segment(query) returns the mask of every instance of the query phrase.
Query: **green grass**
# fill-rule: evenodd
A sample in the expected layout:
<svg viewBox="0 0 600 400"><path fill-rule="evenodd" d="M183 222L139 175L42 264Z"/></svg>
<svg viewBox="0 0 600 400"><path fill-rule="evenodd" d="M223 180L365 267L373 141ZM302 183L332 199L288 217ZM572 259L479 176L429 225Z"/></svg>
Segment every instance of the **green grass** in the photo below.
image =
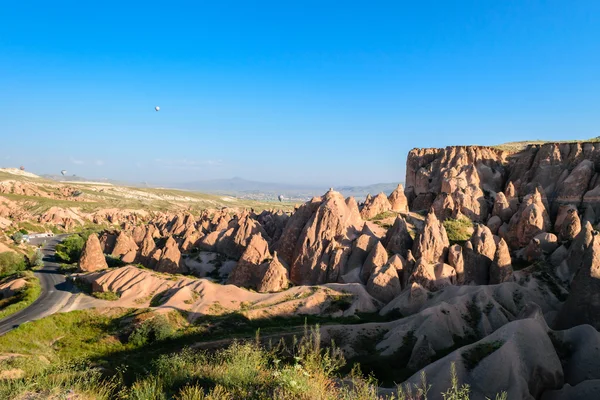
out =
<svg viewBox="0 0 600 400"><path fill-rule="evenodd" d="M105 292L93 292L92 295L94 297L103 300L111 301L115 301L119 299L120 295L117 293L109 291Z"/></svg>
<svg viewBox="0 0 600 400"><path fill-rule="evenodd" d="M385 211L383 212L378 214L374 217L369 220L372 221L380 221L389 218L396 217L397 215L397 213L390 211Z"/></svg>
<svg viewBox="0 0 600 400"><path fill-rule="evenodd" d="M0 398L43 398L146 399L229 399L233 398L256 399L319 399L375 400L378 382L372 377L365 377L355 366L348 371L348 365L335 345L322 346L318 329L301 328L294 340L278 341L259 340L257 330L244 341L227 342L217 350L206 351L194 350L189 346L211 339L212 334L202 326L187 324L176 311L161 316L147 310L133 310L112 308L103 311L89 310L58 314L23 325L0 338L0 353L12 353L20 356L0 361L0 371L21 370L22 376L11 379L0 380ZM393 362L406 363L417 339L410 331ZM372 355L373 365L390 371L391 367L380 359L377 365L373 341L365 340L364 351ZM218 327L221 334L237 332L230 318L229 325ZM343 376L347 378L351 385L336 385ZM426 390L428 386L425 377L419 388ZM400 394L392 399L408 399ZM288 321L286 328L290 328L295 321ZM399 363L397 371L403 370Z"/></svg>
<svg viewBox="0 0 600 400"><path fill-rule="evenodd" d="M0 283L4 283L8 280L22 277L26 279L28 283L24 289L9 298L0 300L0 319L5 318L29 306L38 298L41 293L41 287L39 281L31 271L25 271L3 279Z"/></svg>
<svg viewBox="0 0 600 400"><path fill-rule="evenodd" d="M504 344L501 340L488 343L482 343L475 346L462 354L462 356L465 366L470 370L474 369L482 360L500 348Z"/></svg>
<svg viewBox="0 0 600 400"><path fill-rule="evenodd" d="M467 218L462 218L458 219L447 219L442 223L445 229L449 240L451 244L459 243L463 243L471 237L473 229L473 223Z"/></svg>

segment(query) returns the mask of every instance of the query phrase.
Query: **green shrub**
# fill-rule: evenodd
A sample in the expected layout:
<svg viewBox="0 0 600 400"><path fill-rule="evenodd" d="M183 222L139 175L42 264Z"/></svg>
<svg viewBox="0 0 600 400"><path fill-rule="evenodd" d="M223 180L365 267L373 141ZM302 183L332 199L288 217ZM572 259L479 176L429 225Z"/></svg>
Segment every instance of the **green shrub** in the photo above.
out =
<svg viewBox="0 0 600 400"><path fill-rule="evenodd" d="M13 241L18 244L22 243L23 239L24 239L24 235L22 232L18 231L12 235L12 237Z"/></svg>
<svg viewBox="0 0 600 400"><path fill-rule="evenodd" d="M125 265L126 263L121 260L120 258L110 255L106 254L108 255L105 255L105 259L108 267L111 268L117 268Z"/></svg>
<svg viewBox="0 0 600 400"><path fill-rule="evenodd" d="M451 243L459 243L463 242L467 240L471 237L473 229L473 225L472 221L467 218L463 218L457 219L447 219L442 223L446 231L448 238Z"/></svg>
<svg viewBox="0 0 600 400"><path fill-rule="evenodd" d="M167 318L162 315L158 315L143 322L133 330L128 339L128 343L129 343L135 346L140 346L157 341L162 341L172 336L175 330Z"/></svg>
<svg viewBox="0 0 600 400"><path fill-rule="evenodd" d="M115 301L117 300L121 297L118 293L110 291L106 291L108 292L93 292L92 295L94 297L102 300Z"/></svg>
<svg viewBox="0 0 600 400"><path fill-rule="evenodd" d="M29 265L33 268L40 268L44 266L44 262L43 259L44 255L42 251L38 248L30 255L29 260Z"/></svg>
<svg viewBox="0 0 600 400"><path fill-rule="evenodd" d="M69 236L60 243L56 245L55 254L57 258L61 261L69 264L78 262L85 242L84 238L78 234Z"/></svg>
<svg viewBox="0 0 600 400"><path fill-rule="evenodd" d="M25 259L23 255L12 252L4 252L0 254L0 277L5 277L11 275L15 273L24 271L26 268L26 264Z"/></svg>

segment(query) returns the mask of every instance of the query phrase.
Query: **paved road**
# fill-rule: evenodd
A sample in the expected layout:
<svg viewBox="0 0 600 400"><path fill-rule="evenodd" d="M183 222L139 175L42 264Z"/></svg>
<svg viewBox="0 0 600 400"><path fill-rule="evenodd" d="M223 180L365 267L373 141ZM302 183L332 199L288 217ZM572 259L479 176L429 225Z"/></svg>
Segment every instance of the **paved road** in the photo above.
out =
<svg viewBox="0 0 600 400"><path fill-rule="evenodd" d="M61 235L49 238L37 239L32 239L32 244L40 243L46 240L46 244L43 249L44 257L44 267L34 273L40 282L42 291L38 299L28 307L0 321L0 335L9 331L26 322L45 317L57 311L65 305L71 297L75 290L72 283L66 280L64 275L58 271L59 264L54 261L54 247L67 235Z"/></svg>

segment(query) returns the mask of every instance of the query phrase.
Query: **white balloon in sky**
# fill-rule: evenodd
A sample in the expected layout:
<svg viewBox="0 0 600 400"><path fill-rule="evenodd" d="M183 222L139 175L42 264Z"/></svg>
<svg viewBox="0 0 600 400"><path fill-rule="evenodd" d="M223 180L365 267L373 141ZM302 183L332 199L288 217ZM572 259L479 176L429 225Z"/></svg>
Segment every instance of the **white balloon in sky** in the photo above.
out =
<svg viewBox="0 0 600 400"><path fill-rule="evenodd" d="M159 111L160 109L159 105L158 107L157 105L155 108L155 111Z"/></svg>

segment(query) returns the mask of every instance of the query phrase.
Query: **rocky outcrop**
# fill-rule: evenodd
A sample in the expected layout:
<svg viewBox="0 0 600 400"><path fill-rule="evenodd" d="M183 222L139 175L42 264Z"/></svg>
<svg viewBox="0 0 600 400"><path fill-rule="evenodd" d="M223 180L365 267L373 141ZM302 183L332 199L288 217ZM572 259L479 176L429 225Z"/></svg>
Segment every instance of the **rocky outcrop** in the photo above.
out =
<svg viewBox="0 0 600 400"><path fill-rule="evenodd" d="M287 289L290 284L288 276L288 268L284 265L282 260L278 257L277 252L274 252L273 259L261 265L261 269L264 269L264 273L262 273L262 277L259 277L258 282L256 287L258 292L262 293L269 292L278 292Z"/></svg>
<svg viewBox="0 0 600 400"><path fill-rule="evenodd" d="M525 197L519 209L512 217L509 224L507 242L512 248L521 248L527 246L532 239L540 233L549 231L551 225L549 216L543 203L541 194L537 188L533 193Z"/></svg>
<svg viewBox="0 0 600 400"><path fill-rule="evenodd" d="M600 236L595 231L591 243L584 251L582 263L571 284L570 294L555 320L555 329L565 329L573 327L577 325L587 324L591 325L598 330L600 330Z"/></svg>
<svg viewBox="0 0 600 400"><path fill-rule="evenodd" d="M395 212L405 213L409 212L408 201L404 193L404 188L402 184L399 184L396 189L392 192L388 198L388 200L391 206L391 210Z"/></svg>
<svg viewBox="0 0 600 400"><path fill-rule="evenodd" d="M489 285L497 284L508 281L511 277L513 272L511 256L507 245L505 241L499 237L495 237L495 251L493 260L489 268Z"/></svg>
<svg viewBox="0 0 600 400"><path fill-rule="evenodd" d="M570 241L574 239L578 235L581 230L581 223L576 209L569 208L565 217L560 226L559 236L562 241Z"/></svg>
<svg viewBox="0 0 600 400"><path fill-rule="evenodd" d="M387 252L383 246L378 240L375 245L368 255L363 265L360 273L360 277L362 282L367 283L371 275L376 271L384 266L388 261L388 256Z"/></svg>
<svg viewBox="0 0 600 400"><path fill-rule="evenodd" d="M249 243L234 269L231 272L228 278L228 283L238 286L245 287L255 287L258 283L259 276L261 272L259 266L266 260L271 258L267 242L260 233L256 233L251 238Z"/></svg>
<svg viewBox="0 0 600 400"><path fill-rule="evenodd" d="M399 215L394 222L393 226L388 230L384 239L383 243L387 251L393 254L399 254L405 257L408 250L412 249L413 245L413 240L410 235L406 221Z"/></svg>
<svg viewBox="0 0 600 400"><path fill-rule="evenodd" d="M377 299L386 304L396 297L401 291L401 284L397 269L396 269L394 261L389 260L393 262L388 263L382 267L375 270L370 277L367 284L367 292Z"/></svg>
<svg viewBox="0 0 600 400"><path fill-rule="evenodd" d="M84 245L78 264L78 269L83 272L93 272L108 268L98 237L94 232L88 236L89 237Z"/></svg>
<svg viewBox="0 0 600 400"><path fill-rule="evenodd" d="M445 228L437 218L434 212L430 211L426 217L424 226L422 232L419 233L413 247L413 254L416 260L422 259L427 263L432 263L445 262L449 243Z"/></svg>
<svg viewBox="0 0 600 400"><path fill-rule="evenodd" d="M115 257L121 257L131 252L137 252L138 248L137 244L134 241L131 236L128 235L125 231L121 231L117 237L116 242L111 254Z"/></svg>
<svg viewBox="0 0 600 400"><path fill-rule="evenodd" d="M155 267L156 271L160 272L171 273L185 273L189 271L182 261L180 251L177 243L172 236L169 236L166 242L164 247L161 252L160 259Z"/></svg>
<svg viewBox="0 0 600 400"><path fill-rule="evenodd" d="M329 245L334 241L340 242L349 241L357 236L363 224L360 215L356 214L356 210L348 206L341 194L330 190L324 197L308 218L297 239L293 253L290 269L290 280L297 285L306 284L321 284L327 281L329 265L327 261L331 260L331 251L335 250ZM297 221L293 221L293 215L289 222L295 224L290 229L286 228L280 240L278 252L283 252L289 256L288 247L283 245L292 241L298 231L296 225ZM298 220L303 221L304 217Z"/></svg>
<svg viewBox="0 0 600 400"><path fill-rule="evenodd" d="M365 202L362 209L360 210L360 214L363 219L369 220L384 212L389 211L393 208L390 202L383 192L372 198L368 198Z"/></svg>
<svg viewBox="0 0 600 400"><path fill-rule="evenodd" d="M409 280L409 284L416 283L430 291L436 291L450 285L454 285L456 282L456 272L452 266L441 262L433 264L428 263L427 264L423 258L419 259Z"/></svg>

